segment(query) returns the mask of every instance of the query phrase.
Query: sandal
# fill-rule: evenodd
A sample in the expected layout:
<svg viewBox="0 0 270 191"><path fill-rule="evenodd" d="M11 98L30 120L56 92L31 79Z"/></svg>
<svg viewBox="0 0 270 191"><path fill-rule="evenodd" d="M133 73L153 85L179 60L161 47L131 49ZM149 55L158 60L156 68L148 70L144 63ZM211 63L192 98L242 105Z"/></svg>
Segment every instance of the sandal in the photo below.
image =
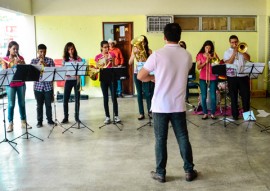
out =
<svg viewBox="0 0 270 191"><path fill-rule="evenodd" d="M205 115L202 117L202 120L204 120L208 119L208 115L207 114L203 114Z"/></svg>

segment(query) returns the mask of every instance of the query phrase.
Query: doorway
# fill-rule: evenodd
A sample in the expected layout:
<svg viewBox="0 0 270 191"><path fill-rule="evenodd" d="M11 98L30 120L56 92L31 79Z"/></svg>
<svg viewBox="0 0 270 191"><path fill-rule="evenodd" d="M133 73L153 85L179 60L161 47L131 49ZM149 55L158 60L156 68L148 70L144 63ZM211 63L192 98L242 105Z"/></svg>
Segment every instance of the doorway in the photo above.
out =
<svg viewBox="0 0 270 191"><path fill-rule="evenodd" d="M122 88L123 94L128 95L132 95L134 94L133 75L133 65L129 66L128 61L131 55L132 48L131 43L132 38L133 40L133 22L103 22L103 38L104 40L108 40L110 38L117 41L116 47L118 47L121 51L123 55L124 59L124 66L126 66L128 71L128 78L122 81Z"/></svg>

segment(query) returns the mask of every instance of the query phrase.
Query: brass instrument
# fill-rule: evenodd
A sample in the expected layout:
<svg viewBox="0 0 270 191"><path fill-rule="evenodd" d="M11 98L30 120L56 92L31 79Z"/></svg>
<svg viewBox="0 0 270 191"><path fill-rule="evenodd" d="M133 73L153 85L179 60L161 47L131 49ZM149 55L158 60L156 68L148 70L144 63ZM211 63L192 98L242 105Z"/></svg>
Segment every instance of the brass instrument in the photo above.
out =
<svg viewBox="0 0 270 191"><path fill-rule="evenodd" d="M98 79L98 74L100 71L101 70L93 65L90 65L88 69L88 74L91 79L95 81L96 80Z"/></svg>
<svg viewBox="0 0 270 191"><path fill-rule="evenodd" d="M140 62L141 61L145 61L147 60L147 56L144 46L143 41L144 43L144 37L142 36L141 36L134 38L131 42L132 46L136 48L137 50L134 52L133 52L135 56L136 60Z"/></svg>
<svg viewBox="0 0 270 191"><path fill-rule="evenodd" d="M7 64L7 68L12 68L14 65L14 61L9 62L4 59L0 58L0 63L1 65L3 61L4 62Z"/></svg>
<svg viewBox="0 0 270 191"><path fill-rule="evenodd" d="M98 78L98 74L100 71L100 69L107 68L112 62L113 64L113 58L108 58L108 59L104 57L99 60L98 61L96 64L96 66L92 65L91 64L88 68L88 73L89 77L93 80L97 80Z"/></svg>
<svg viewBox="0 0 270 191"><path fill-rule="evenodd" d="M216 53L214 53L214 56L210 59L210 63L214 65L217 64L221 63L220 62L220 60L216 55Z"/></svg>
<svg viewBox="0 0 270 191"><path fill-rule="evenodd" d="M247 49L248 49L248 45L246 43L242 42L238 44L237 47L237 51L241 53L246 53Z"/></svg>

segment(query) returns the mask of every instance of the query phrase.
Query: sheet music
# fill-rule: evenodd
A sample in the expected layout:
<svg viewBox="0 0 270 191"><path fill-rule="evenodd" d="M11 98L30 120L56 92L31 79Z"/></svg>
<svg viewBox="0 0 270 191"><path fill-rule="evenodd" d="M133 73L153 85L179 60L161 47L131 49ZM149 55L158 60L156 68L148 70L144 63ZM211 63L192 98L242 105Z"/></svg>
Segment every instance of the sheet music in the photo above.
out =
<svg viewBox="0 0 270 191"><path fill-rule="evenodd" d="M265 63L255 63L247 62L243 67L243 71L240 73L243 73L248 74L252 72L252 74L262 74L264 69ZM253 69L252 71L250 70Z"/></svg>
<svg viewBox="0 0 270 191"><path fill-rule="evenodd" d="M16 71L16 68L7 68L9 69L1 70L0 73L0 85L9 85L12 80L14 75Z"/></svg>
<svg viewBox="0 0 270 191"><path fill-rule="evenodd" d="M67 70L65 66L61 67L44 67L44 71L40 80L39 80L40 82L47 81L60 81L65 80L65 78Z"/></svg>
<svg viewBox="0 0 270 191"><path fill-rule="evenodd" d="M43 66L39 64L29 64L31 65L40 71L41 71Z"/></svg>
<svg viewBox="0 0 270 191"><path fill-rule="evenodd" d="M87 66L85 62L65 62L65 64L64 64L67 70L66 76L67 75L71 76L75 76L77 72L77 77L78 76L82 76L81 75L83 76L87 74L86 73ZM78 69L77 71L75 70Z"/></svg>
<svg viewBox="0 0 270 191"><path fill-rule="evenodd" d="M140 71L144 65L146 63L144 62L137 62L137 67L138 71ZM149 75L154 75L154 71L149 73L151 74Z"/></svg>

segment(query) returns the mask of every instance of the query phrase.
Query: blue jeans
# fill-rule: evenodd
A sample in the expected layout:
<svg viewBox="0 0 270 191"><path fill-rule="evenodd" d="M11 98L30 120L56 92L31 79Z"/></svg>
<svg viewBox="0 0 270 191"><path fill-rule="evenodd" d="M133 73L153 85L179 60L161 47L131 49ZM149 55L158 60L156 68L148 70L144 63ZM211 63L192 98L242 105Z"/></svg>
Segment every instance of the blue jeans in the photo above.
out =
<svg viewBox="0 0 270 191"><path fill-rule="evenodd" d="M134 80L137 92L137 100L139 109L139 113L142 115L144 115L143 97L143 92L146 100L147 106L148 113L150 111L151 107L151 101L153 96L154 88L154 83L152 82L143 82L137 79L137 75L138 74L134 73Z"/></svg>
<svg viewBox="0 0 270 191"><path fill-rule="evenodd" d="M122 81L121 80L117 80L117 95L122 95Z"/></svg>
<svg viewBox="0 0 270 191"><path fill-rule="evenodd" d="M26 86L24 85L19 87L14 87L6 86L6 90L8 98L8 120L9 122L13 122L14 112L15 103L16 95L17 93L18 101L20 116L21 120L26 120L26 115L25 100L25 96Z"/></svg>
<svg viewBox="0 0 270 191"><path fill-rule="evenodd" d="M204 80L200 79L199 84L200 82L201 98L201 103L203 111L204 114L208 114L208 110L206 101L207 97L208 87L206 81L207 80ZM211 110L211 114L213 114L214 115L216 111L216 94L217 80L210 80L210 86L209 84L210 93L209 97L210 95Z"/></svg>
<svg viewBox="0 0 270 191"><path fill-rule="evenodd" d="M155 140L156 170L157 174L164 176L166 175L167 153L167 144L168 128L169 122L171 122L178 144L181 156L184 162L184 167L185 172L189 172L193 171L194 164L193 163L193 158L191 145L189 139L186 121L186 112L178 112L176 113L153 113Z"/></svg>

